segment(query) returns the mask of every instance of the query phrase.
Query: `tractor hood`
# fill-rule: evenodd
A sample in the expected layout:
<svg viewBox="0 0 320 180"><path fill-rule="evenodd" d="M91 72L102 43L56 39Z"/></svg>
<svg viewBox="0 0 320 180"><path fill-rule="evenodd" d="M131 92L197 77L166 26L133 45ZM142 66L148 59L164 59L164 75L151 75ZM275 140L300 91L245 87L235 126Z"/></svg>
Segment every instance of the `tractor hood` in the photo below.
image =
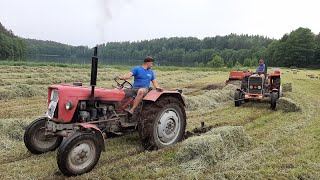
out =
<svg viewBox="0 0 320 180"><path fill-rule="evenodd" d="M78 86L70 85L52 85L48 87L48 110L47 114L51 114L48 117L52 116L54 121L62 123L66 123L70 122L73 116L76 109L76 106L80 100L99 100L113 102L121 102L125 98L125 94L122 90L116 89L111 90L109 89L95 88L94 92L94 96L93 98L91 92L91 87ZM67 102L72 103L73 107L69 110L66 109ZM56 103L52 103L52 99L55 99L57 105L53 105ZM55 112L59 113L55 116L51 115Z"/></svg>
<svg viewBox="0 0 320 180"><path fill-rule="evenodd" d="M80 100L88 100L93 99L97 100L114 101L120 101L125 97L125 93L121 90L117 89L110 89L96 88L95 91L94 97L91 97L91 87L79 86L70 85L66 84L67 85L52 85L48 87L49 89L48 94L48 98L50 98L50 93L52 89L57 89L59 93L59 99L62 99L70 97L76 97Z"/></svg>

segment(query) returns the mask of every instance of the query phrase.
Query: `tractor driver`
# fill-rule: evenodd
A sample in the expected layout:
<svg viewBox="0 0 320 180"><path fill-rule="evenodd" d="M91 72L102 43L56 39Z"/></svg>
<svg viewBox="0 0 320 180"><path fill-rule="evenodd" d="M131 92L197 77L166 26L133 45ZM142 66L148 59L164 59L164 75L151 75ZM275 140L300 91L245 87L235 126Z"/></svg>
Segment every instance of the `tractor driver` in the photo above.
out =
<svg viewBox="0 0 320 180"><path fill-rule="evenodd" d="M151 56L147 56L146 58L145 56L144 62L142 66L138 66L132 69L129 73L119 77L119 79L126 80L133 76L134 76L133 90L135 95L136 95L133 105L131 109L126 109L126 110L131 117L134 111L142 100L145 95L147 94L150 87L150 81L152 82L155 88L161 90L155 76L153 70L152 72L151 68L153 65L154 60Z"/></svg>
<svg viewBox="0 0 320 180"><path fill-rule="evenodd" d="M256 71L256 74L258 74L263 77L264 80L265 77L267 72L265 71L267 71L266 66L264 63L264 60L262 59L259 60L259 65Z"/></svg>

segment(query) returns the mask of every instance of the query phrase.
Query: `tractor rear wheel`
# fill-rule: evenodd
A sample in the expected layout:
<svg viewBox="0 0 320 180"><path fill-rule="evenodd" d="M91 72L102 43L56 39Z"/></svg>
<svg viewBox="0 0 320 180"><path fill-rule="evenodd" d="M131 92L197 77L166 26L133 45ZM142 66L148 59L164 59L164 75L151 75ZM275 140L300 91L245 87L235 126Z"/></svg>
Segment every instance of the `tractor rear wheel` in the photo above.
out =
<svg viewBox="0 0 320 180"><path fill-rule="evenodd" d="M94 168L98 161L102 150L98 139L94 133L86 132L76 132L68 137L61 145L58 150L57 156L57 160L58 166L60 170L64 175L69 176L80 175L90 171Z"/></svg>
<svg viewBox="0 0 320 180"><path fill-rule="evenodd" d="M177 98L171 97L165 97L158 100L154 103L149 103L144 106L141 112L141 116L139 122L138 129L144 148L148 150L152 150L164 148L172 145L183 140L186 126L186 115L185 110L183 105Z"/></svg>
<svg viewBox="0 0 320 180"><path fill-rule="evenodd" d="M242 92L240 91L236 91L234 95L234 100L236 108L237 107L241 105L241 100L239 99L242 99Z"/></svg>
<svg viewBox="0 0 320 180"><path fill-rule="evenodd" d="M64 138L60 136L46 135L45 134L45 129L48 118L44 117L43 117L33 121L26 129L24 135L24 143L27 148L31 153L35 154L39 154L55 150L61 143L63 139Z"/></svg>
<svg viewBox="0 0 320 180"><path fill-rule="evenodd" d="M271 97L271 109L274 110L276 109L276 104L279 97L278 92L272 92Z"/></svg>

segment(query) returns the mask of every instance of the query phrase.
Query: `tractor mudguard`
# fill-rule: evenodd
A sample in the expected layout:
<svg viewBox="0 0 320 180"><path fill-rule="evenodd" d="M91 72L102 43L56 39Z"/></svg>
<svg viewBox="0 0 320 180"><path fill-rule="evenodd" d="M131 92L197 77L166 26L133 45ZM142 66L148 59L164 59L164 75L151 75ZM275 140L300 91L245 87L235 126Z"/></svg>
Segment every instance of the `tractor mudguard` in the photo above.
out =
<svg viewBox="0 0 320 180"><path fill-rule="evenodd" d="M81 126L82 127L86 129L90 129L93 130L99 139L102 150L105 151L105 143L102 132L97 126L89 123L76 123L75 125Z"/></svg>
<svg viewBox="0 0 320 180"><path fill-rule="evenodd" d="M155 102L156 101L162 96L172 96L180 100L180 101L185 107L185 103L183 98L179 92L177 91L162 91L152 90L142 99L145 101L151 101Z"/></svg>

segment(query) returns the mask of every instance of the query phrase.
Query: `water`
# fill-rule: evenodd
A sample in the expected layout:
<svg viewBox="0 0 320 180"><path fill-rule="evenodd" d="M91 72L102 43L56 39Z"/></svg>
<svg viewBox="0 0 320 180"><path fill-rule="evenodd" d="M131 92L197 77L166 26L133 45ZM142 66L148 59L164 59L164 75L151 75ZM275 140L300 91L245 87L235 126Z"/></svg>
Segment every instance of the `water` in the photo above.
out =
<svg viewBox="0 0 320 180"><path fill-rule="evenodd" d="M76 64L91 64L91 58L75 58L71 57L69 58L54 56L36 56L32 57L28 57L27 56L26 61L31 62L48 62L57 63ZM143 60L124 59L109 59L99 58L99 59L98 63L104 65L131 65L129 66L137 65L141 65L143 62Z"/></svg>
<svg viewBox="0 0 320 180"><path fill-rule="evenodd" d="M14 57L6 59L5 60L14 61L18 61L37 62L43 63L48 62L54 63L75 64L91 64L91 57L85 58L66 57L56 56L42 56L38 55L40 56L32 56L21 59L19 58L14 58ZM143 64L143 59L108 59L100 57L98 63L102 65L118 65L135 66ZM187 67L194 66L194 62L176 61L163 61L165 60L159 61L155 60L155 61L154 65L161 66L168 66Z"/></svg>

